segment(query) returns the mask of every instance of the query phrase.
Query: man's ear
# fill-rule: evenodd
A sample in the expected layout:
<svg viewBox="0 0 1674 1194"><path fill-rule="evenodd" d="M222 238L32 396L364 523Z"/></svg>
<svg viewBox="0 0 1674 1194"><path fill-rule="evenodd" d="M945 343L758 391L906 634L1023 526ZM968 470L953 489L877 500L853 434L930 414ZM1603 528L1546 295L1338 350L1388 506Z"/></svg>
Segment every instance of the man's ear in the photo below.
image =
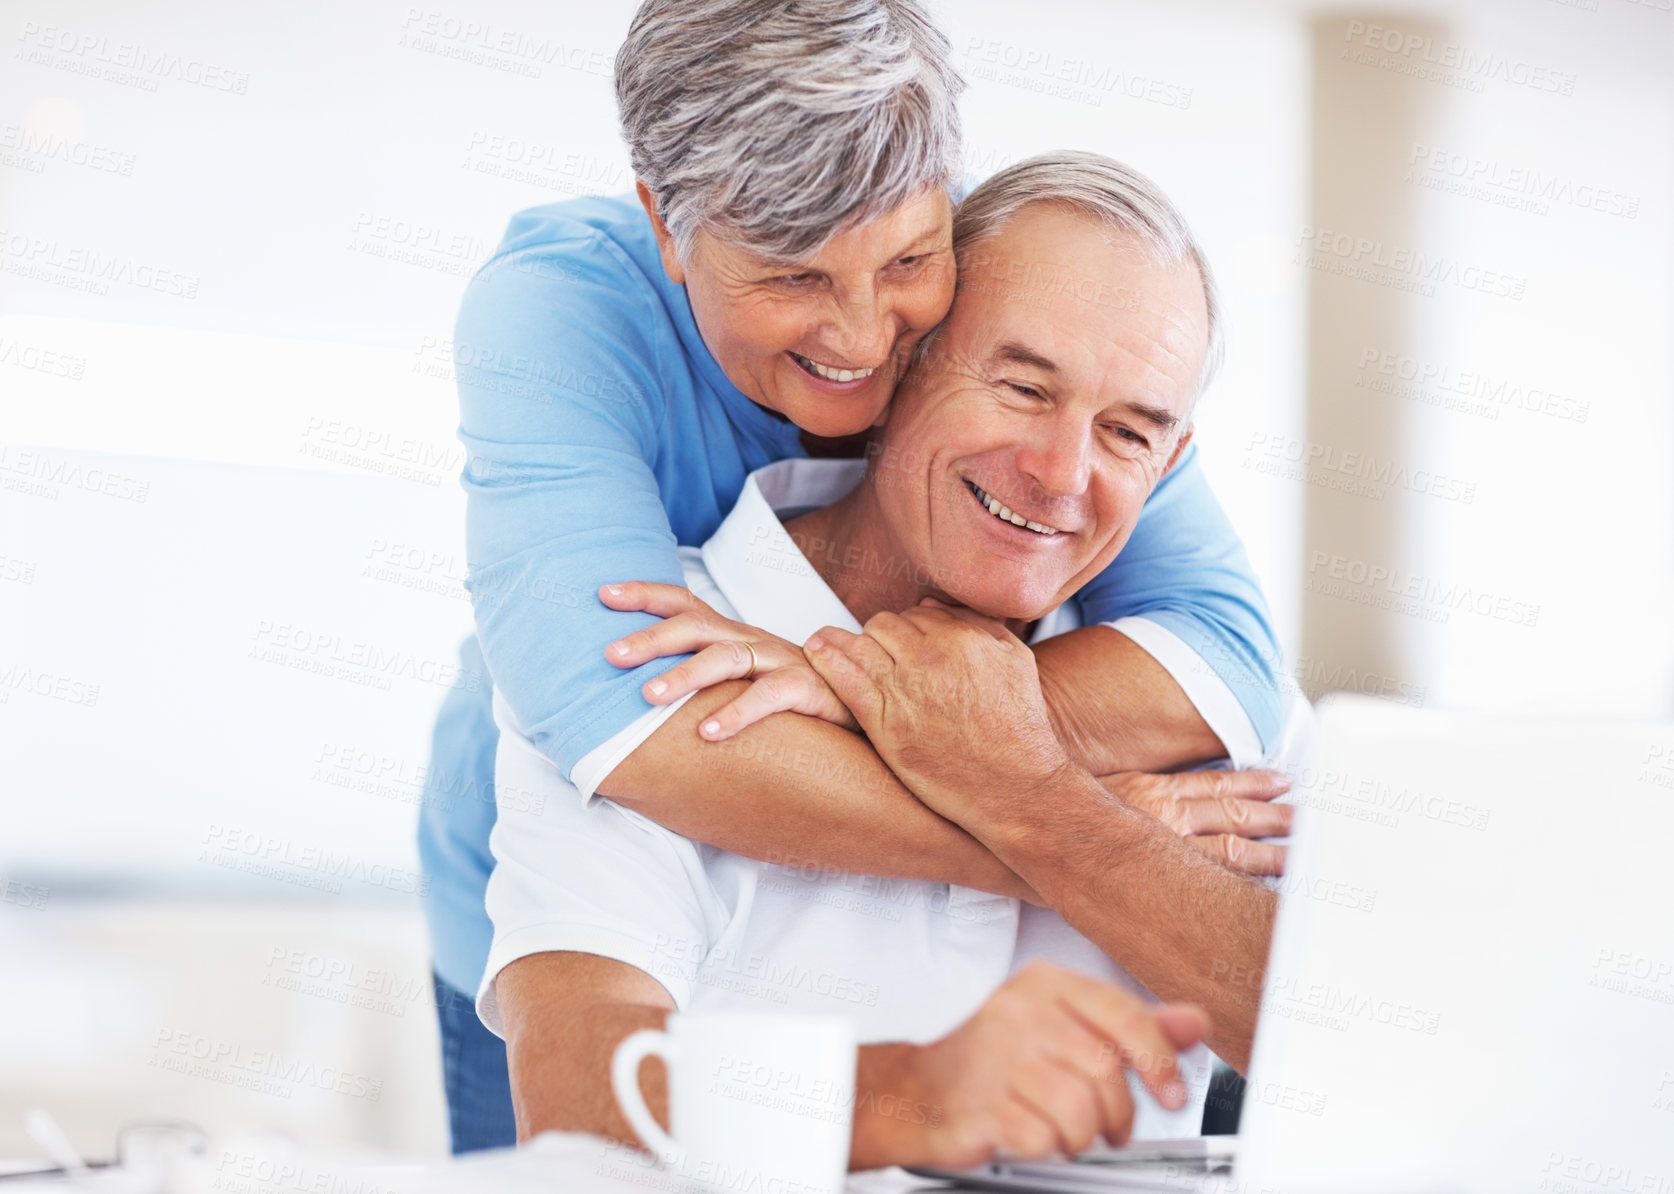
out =
<svg viewBox="0 0 1674 1194"><path fill-rule="evenodd" d="M651 222L659 247L662 264L668 277L676 284L684 284L685 272L676 252L673 239L659 212L656 201L643 181L636 180L636 193Z"/></svg>
<svg viewBox="0 0 1674 1194"><path fill-rule="evenodd" d="M1158 479L1159 483L1172 469L1180 458L1195 433L1195 424L1189 424L1181 435L1166 468Z"/></svg>

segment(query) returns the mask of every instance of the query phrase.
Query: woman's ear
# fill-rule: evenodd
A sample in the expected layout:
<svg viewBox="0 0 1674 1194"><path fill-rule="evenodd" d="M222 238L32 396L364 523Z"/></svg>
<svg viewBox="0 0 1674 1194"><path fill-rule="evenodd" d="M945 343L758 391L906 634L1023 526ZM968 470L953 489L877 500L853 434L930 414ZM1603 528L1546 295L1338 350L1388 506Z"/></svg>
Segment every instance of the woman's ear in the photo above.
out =
<svg viewBox="0 0 1674 1194"><path fill-rule="evenodd" d="M636 179L636 193L651 222L658 243L663 266L668 277L676 284L684 284L685 272L676 252L673 238L661 216L655 199L644 182Z"/></svg>

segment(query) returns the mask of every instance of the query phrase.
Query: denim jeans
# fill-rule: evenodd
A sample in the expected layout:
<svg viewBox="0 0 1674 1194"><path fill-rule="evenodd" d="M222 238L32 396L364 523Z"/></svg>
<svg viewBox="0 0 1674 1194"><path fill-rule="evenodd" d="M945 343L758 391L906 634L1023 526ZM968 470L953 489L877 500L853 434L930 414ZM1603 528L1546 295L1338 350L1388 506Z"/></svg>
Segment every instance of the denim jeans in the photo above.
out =
<svg viewBox="0 0 1674 1194"><path fill-rule="evenodd" d="M510 1093L507 1056L504 1042L485 1027L476 1014L473 998L455 989L433 974L439 1026L451 1151L454 1155L486 1149L512 1147L517 1141Z"/></svg>
<svg viewBox="0 0 1674 1194"><path fill-rule="evenodd" d="M1205 1105L1202 1129L1204 1135L1235 1135L1238 1131L1246 1083L1245 1079L1235 1071L1217 1059L1214 1068Z"/></svg>

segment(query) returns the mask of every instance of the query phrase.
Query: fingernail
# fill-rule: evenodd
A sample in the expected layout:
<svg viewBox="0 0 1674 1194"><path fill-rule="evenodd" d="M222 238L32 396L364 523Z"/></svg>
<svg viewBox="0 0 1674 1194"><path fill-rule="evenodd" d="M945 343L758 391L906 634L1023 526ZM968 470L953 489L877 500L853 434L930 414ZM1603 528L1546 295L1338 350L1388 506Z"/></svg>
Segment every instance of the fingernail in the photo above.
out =
<svg viewBox="0 0 1674 1194"><path fill-rule="evenodd" d="M1274 781L1277 787L1282 791L1289 791L1292 785L1292 782L1289 776L1282 772L1274 772Z"/></svg>
<svg viewBox="0 0 1674 1194"><path fill-rule="evenodd" d="M622 640L612 644L609 649L612 655L621 656L628 654L628 645Z"/></svg>
<svg viewBox="0 0 1674 1194"><path fill-rule="evenodd" d="M661 695L667 690L667 685L665 681L658 679L650 682L648 686L653 695Z"/></svg>
<svg viewBox="0 0 1674 1194"><path fill-rule="evenodd" d="M824 647L824 641L817 633L808 639L805 644L805 650L816 651Z"/></svg>
<svg viewBox="0 0 1674 1194"><path fill-rule="evenodd" d="M712 737L718 734L721 728L718 721L712 720L703 724L702 729L702 733L707 737Z"/></svg>
<svg viewBox="0 0 1674 1194"><path fill-rule="evenodd" d="M605 591L613 596L621 596L621 588L617 585L605 585Z"/></svg>

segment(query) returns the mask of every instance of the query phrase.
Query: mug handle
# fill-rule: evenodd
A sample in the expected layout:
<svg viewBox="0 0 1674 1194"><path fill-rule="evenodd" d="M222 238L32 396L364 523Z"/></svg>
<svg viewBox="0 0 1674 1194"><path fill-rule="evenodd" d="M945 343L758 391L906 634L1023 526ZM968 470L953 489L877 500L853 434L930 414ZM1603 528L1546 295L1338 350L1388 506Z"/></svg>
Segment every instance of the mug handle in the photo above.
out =
<svg viewBox="0 0 1674 1194"><path fill-rule="evenodd" d="M684 1160L684 1150L662 1129L645 1105L638 1078L639 1066L647 1056L657 1056L669 1063L672 1040L664 1030L644 1029L632 1033L619 1044L613 1057L611 1076L615 1097L625 1117L643 1144L653 1152L664 1165L678 1168Z"/></svg>

